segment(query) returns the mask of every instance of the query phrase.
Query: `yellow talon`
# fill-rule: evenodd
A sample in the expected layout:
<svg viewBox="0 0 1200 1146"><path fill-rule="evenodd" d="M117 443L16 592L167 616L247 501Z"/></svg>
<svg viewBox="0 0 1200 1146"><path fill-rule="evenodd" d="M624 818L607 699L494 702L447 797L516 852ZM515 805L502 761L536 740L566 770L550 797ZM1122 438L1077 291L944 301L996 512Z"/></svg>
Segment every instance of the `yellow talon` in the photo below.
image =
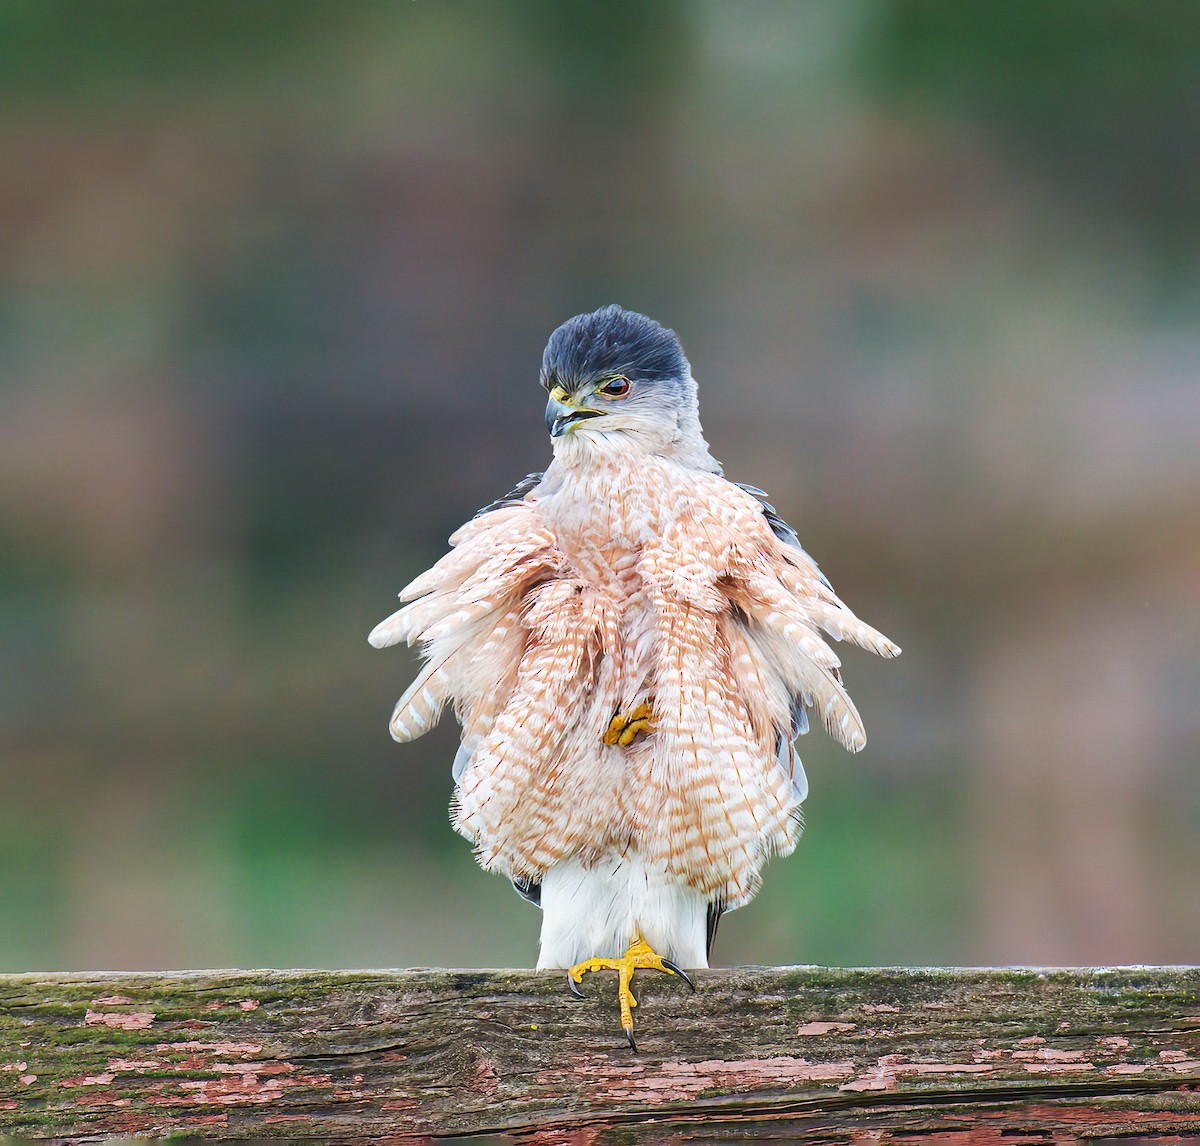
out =
<svg viewBox="0 0 1200 1146"><path fill-rule="evenodd" d="M648 703L641 703L628 714L618 714L613 717L604 735L604 743L609 746L629 747L639 736L654 731L653 712Z"/></svg>
<svg viewBox="0 0 1200 1146"><path fill-rule="evenodd" d="M581 994L574 985L581 983L584 973L608 969L618 971L618 996L622 1026L632 1049L636 1050L632 1010L637 1004L631 989L631 981L636 969L653 969L669 974L679 974L691 989L695 989L689 977L673 963L661 957L638 935L631 943L624 956L618 959L594 958L583 961L568 969L569 984L576 993Z"/></svg>

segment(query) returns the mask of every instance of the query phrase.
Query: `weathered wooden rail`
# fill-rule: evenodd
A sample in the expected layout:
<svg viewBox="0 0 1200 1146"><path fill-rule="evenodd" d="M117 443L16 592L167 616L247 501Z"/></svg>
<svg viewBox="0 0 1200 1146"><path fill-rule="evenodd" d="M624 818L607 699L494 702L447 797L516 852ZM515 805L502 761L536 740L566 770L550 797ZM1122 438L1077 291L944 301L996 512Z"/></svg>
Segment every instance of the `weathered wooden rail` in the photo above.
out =
<svg viewBox="0 0 1200 1146"><path fill-rule="evenodd" d="M699 972L694 996L669 976L640 975L639 1054L628 1050L618 1026L612 977L590 975L585 1002L570 997L561 974L514 971L221 972L0 975L0 1133L80 1141L122 1135L413 1141L482 1134L533 1143L783 1141L1040 1142L1132 1136L1162 1142L1200 1139L1200 967L1045 970L834 969L790 966Z"/></svg>

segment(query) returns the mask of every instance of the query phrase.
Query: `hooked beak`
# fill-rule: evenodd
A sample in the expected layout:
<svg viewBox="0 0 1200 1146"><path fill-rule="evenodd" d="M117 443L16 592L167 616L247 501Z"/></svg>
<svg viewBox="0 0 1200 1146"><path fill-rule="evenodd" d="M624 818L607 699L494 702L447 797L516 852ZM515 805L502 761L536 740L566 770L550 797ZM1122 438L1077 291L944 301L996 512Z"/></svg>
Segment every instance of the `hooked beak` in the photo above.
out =
<svg viewBox="0 0 1200 1146"><path fill-rule="evenodd" d="M552 396L547 403L545 417L547 428L552 438L558 438L567 433L574 424L595 417L601 416L603 411L588 408L573 406L559 400Z"/></svg>

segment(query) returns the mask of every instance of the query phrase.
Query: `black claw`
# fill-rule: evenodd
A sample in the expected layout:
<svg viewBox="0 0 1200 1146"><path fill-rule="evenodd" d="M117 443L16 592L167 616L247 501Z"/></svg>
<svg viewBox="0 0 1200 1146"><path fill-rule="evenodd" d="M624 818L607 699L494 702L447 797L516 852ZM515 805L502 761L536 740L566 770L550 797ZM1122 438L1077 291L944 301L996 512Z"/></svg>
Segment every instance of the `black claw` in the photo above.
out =
<svg viewBox="0 0 1200 1146"><path fill-rule="evenodd" d="M584 994L580 986L572 976L568 973L567 978L568 986L573 994L580 998L585 998Z"/></svg>
<svg viewBox="0 0 1200 1146"><path fill-rule="evenodd" d="M637 1046L634 1037L633 1028L624 1028L624 1032L628 1041L630 1047L633 1052L637 1054Z"/></svg>
<svg viewBox="0 0 1200 1146"><path fill-rule="evenodd" d="M684 970L671 961L664 958L661 961L663 966L671 972L681 977L693 993L695 994L696 988L692 980Z"/></svg>

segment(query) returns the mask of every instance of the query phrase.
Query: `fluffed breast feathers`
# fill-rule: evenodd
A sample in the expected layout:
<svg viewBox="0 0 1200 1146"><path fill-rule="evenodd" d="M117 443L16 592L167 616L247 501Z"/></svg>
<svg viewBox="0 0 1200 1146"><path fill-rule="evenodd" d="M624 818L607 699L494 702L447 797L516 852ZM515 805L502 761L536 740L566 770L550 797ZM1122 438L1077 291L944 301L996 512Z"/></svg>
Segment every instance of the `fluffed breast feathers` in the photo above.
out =
<svg viewBox="0 0 1200 1146"><path fill-rule="evenodd" d="M395 708L390 729L397 740L415 739L433 726L450 702L463 726L454 825L475 843L483 864L531 881L564 856L592 854L636 840L640 855L730 904L750 898L767 855L792 850L797 829L791 741L814 709L832 735L854 752L866 743L862 722L841 681L839 659L822 634L892 657L900 650L847 609L787 528L775 529L760 498L714 474L689 475L684 487L642 485L640 493L598 503L596 494L540 498L538 489L471 520L452 536L452 550L402 591L403 607L371 632L373 645L421 642L426 665ZM654 730L629 750L604 744L603 734L616 711L643 701L654 709ZM605 563L622 571L621 578L588 575ZM578 521L591 505L605 527Z"/></svg>

